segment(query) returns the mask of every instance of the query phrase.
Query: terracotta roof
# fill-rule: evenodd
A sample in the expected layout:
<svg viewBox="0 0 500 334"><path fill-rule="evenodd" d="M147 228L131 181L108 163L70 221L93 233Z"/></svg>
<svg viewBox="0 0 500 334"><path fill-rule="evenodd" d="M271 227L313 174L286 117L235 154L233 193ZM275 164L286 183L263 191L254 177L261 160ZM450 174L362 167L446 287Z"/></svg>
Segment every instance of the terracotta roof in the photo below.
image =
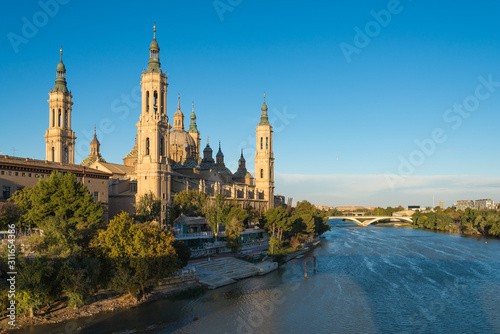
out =
<svg viewBox="0 0 500 334"><path fill-rule="evenodd" d="M2 168L9 169L9 167L13 169L18 168L33 168L38 169L42 172L49 174L53 171L67 172L71 172L77 174L95 175L96 176L108 177L112 175L104 171L100 171L95 169L79 165L73 164L56 162L52 162L45 160L40 160L25 158L13 157L4 155L0 157L0 165Z"/></svg>

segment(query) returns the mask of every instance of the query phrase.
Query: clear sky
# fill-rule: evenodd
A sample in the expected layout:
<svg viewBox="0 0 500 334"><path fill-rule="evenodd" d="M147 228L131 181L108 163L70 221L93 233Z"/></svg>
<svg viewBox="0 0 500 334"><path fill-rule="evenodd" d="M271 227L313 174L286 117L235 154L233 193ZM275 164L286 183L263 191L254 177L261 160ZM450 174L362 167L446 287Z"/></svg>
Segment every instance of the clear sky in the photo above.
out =
<svg viewBox="0 0 500 334"><path fill-rule="evenodd" d="M250 170L254 169L255 128L259 120L262 96L266 91L270 119L274 127L276 192L298 200L307 199L318 205L344 205L387 206L419 204L425 206L442 199L447 207L460 199L490 198L500 202L500 157L497 152L500 118L500 6L497 1L393 1L262 1L258 0L182 1L108 1L43 0L5 2L0 21L1 76L0 103L1 120L0 147L2 154L45 159L44 135L48 125L48 92L54 85L60 45L63 45L68 85L74 97L72 125L77 137L76 161L81 162L89 153L89 144L96 124L103 158L117 164L132 148L140 109L137 95L142 70L147 67L153 22L156 21L161 64L168 76L167 114L171 119L176 109L178 92L187 124L193 100L204 148L208 134L213 149L221 141L227 167L235 170L242 147Z"/></svg>

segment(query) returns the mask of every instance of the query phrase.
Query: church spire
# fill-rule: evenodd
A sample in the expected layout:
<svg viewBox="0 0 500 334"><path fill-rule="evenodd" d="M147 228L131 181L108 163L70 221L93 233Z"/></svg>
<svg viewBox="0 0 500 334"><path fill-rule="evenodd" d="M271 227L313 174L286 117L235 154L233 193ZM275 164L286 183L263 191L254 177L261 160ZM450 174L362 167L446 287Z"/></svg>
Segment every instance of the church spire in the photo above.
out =
<svg viewBox="0 0 500 334"><path fill-rule="evenodd" d="M62 58L63 50L61 45L60 54L60 61L56 69L56 78L55 85L53 91L58 92L68 93L67 85L65 77L66 75L66 71Z"/></svg>
<svg viewBox="0 0 500 334"><path fill-rule="evenodd" d="M90 144L91 148L91 156L100 157L100 144L97 138L96 133L96 127L94 127L94 136Z"/></svg>
<svg viewBox="0 0 500 334"><path fill-rule="evenodd" d="M180 105L180 93L178 96L178 106L177 110L174 114L174 130L183 130L183 132L185 128L184 125L184 115L181 110Z"/></svg>
<svg viewBox="0 0 500 334"><path fill-rule="evenodd" d="M260 125L270 125L268 118L268 110L267 105L265 99L265 92L264 94L264 101L261 110L261 120L259 124Z"/></svg>
<svg viewBox="0 0 500 334"><path fill-rule="evenodd" d="M197 133L199 132L197 128L196 119L196 115L194 109L194 101L192 104L192 112L190 118L190 127L188 132L191 133Z"/></svg>
<svg viewBox="0 0 500 334"><path fill-rule="evenodd" d="M149 48L150 52L150 60L149 58L147 73L161 73L160 63L159 58L159 53L160 49L158 44L156 40L156 26L155 24L153 28L154 32L154 36Z"/></svg>

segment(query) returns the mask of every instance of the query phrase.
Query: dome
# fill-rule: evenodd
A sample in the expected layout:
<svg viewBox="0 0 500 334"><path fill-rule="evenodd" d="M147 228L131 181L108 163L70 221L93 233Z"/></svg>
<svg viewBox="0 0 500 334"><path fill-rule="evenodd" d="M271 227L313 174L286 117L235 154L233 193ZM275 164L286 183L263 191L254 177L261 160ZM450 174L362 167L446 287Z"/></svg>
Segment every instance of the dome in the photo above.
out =
<svg viewBox="0 0 500 334"><path fill-rule="evenodd" d="M177 145L182 147L186 144L190 146L191 148L196 147L196 143L195 143L193 138L186 131L182 130L174 130L170 132L170 145Z"/></svg>
<svg viewBox="0 0 500 334"><path fill-rule="evenodd" d="M150 50L155 50L159 51L160 49L158 44L156 40L157 39L153 39L153 40L150 45L150 49L149 47Z"/></svg>
<svg viewBox="0 0 500 334"><path fill-rule="evenodd" d="M202 151L205 152L213 152L213 151L209 145L208 142L204 150Z"/></svg>
<svg viewBox="0 0 500 334"><path fill-rule="evenodd" d="M61 61L58 65L56 69L57 72L65 72L66 70L64 65L62 61L61 59Z"/></svg>

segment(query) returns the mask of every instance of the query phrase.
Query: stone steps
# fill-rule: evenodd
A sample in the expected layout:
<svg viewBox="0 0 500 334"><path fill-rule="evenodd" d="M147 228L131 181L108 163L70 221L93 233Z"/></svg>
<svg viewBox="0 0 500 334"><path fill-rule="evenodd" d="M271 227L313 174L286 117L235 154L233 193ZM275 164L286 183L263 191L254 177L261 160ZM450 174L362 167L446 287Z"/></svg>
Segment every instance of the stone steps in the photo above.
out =
<svg viewBox="0 0 500 334"><path fill-rule="evenodd" d="M226 285L233 283L237 280L257 275L259 274L259 270L253 265L247 262L233 258L222 258L210 261L193 264L198 274L200 283L207 285L211 289Z"/></svg>

